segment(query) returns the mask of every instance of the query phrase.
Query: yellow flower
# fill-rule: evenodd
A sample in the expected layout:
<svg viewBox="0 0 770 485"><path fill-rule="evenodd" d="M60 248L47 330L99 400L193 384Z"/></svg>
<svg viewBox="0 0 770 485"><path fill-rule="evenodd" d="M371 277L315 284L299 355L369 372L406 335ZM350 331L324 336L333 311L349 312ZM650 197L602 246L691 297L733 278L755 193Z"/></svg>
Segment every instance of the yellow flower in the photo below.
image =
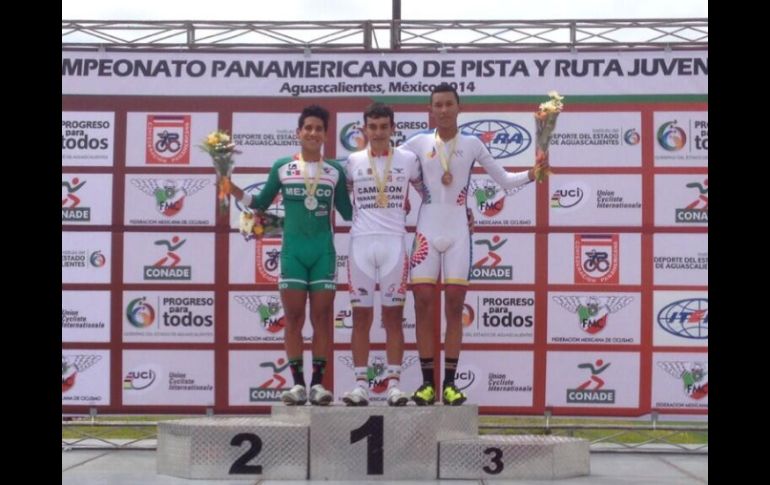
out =
<svg viewBox="0 0 770 485"><path fill-rule="evenodd" d="M558 94L558 92L554 90L548 92L548 96L553 99L554 99L558 102L561 102L564 98Z"/></svg>
<svg viewBox="0 0 770 485"><path fill-rule="evenodd" d="M264 227L261 225L255 225L253 229L254 234L258 236L260 236L264 231Z"/></svg>
<svg viewBox="0 0 770 485"><path fill-rule="evenodd" d="M212 133L208 135L206 140L206 144L211 145L215 145L218 143L218 139L217 138L216 133Z"/></svg>

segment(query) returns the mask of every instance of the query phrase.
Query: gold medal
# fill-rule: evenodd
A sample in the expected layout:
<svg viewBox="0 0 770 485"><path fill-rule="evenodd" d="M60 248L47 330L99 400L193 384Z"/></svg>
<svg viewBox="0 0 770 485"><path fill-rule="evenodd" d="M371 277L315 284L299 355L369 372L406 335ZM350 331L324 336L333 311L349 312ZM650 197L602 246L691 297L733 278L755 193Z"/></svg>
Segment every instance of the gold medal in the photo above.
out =
<svg viewBox="0 0 770 485"><path fill-rule="evenodd" d="M449 172L445 172L442 176L441 180L443 184L447 186L451 184L453 179L453 175Z"/></svg>
<svg viewBox="0 0 770 485"><path fill-rule="evenodd" d="M393 154L393 150L389 149L383 173L381 178L377 170L377 168L372 157L372 151L371 147L367 147L367 153L370 166L374 179L377 192L377 195L375 199L377 207L386 208L389 200L385 190L388 176L390 172L391 168Z"/></svg>

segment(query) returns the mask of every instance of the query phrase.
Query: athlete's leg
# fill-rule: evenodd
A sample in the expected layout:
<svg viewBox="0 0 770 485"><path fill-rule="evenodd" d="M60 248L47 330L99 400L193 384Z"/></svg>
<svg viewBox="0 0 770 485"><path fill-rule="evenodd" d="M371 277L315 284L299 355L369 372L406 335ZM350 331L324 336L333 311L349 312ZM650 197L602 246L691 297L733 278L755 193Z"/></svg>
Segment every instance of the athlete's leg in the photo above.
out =
<svg viewBox="0 0 770 485"><path fill-rule="evenodd" d="M307 291L295 289L282 289L280 293L286 324L284 331L284 345L289 359L302 358L302 350L303 344L302 331L305 321L305 303L307 299Z"/></svg>
<svg viewBox="0 0 770 485"><path fill-rule="evenodd" d="M460 351L463 333L461 320L463 307L467 290L467 286L455 285L448 285L444 288L446 301L445 306L446 331L445 344L445 356L448 358L459 358Z"/></svg>

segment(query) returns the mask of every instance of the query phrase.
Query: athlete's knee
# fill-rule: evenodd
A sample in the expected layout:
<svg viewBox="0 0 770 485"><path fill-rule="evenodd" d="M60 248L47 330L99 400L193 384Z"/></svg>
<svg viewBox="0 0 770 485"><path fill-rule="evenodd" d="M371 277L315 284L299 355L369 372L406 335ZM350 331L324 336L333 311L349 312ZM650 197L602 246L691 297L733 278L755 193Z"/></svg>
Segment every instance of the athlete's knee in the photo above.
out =
<svg viewBox="0 0 770 485"><path fill-rule="evenodd" d="M456 287L454 288L446 288L445 293L446 303L445 303L447 311L458 313L462 312L463 306L465 302L466 288L461 289Z"/></svg>
<svg viewBox="0 0 770 485"><path fill-rule="evenodd" d="M288 306L284 305L284 316L288 325L296 325L299 323L304 323L305 317L305 305L297 306Z"/></svg>
<svg viewBox="0 0 770 485"><path fill-rule="evenodd" d="M435 287L432 285L417 285L413 287L413 294L416 306L428 306L432 305L435 300Z"/></svg>
<svg viewBox="0 0 770 485"><path fill-rule="evenodd" d="M354 327L358 329L364 330L368 330L371 326L373 319L373 307L354 307L352 312L353 322Z"/></svg>
<svg viewBox="0 0 770 485"><path fill-rule="evenodd" d="M387 332L398 331L402 331L403 325L403 306L382 306L382 320Z"/></svg>
<svg viewBox="0 0 770 485"><path fill-rule="evenodd" d="M303 314L302 318L290 318L286 317L286 324L284 330L285 334L289 335L290 334L297 334L301 333L304 326L305 321Z"/></svg>

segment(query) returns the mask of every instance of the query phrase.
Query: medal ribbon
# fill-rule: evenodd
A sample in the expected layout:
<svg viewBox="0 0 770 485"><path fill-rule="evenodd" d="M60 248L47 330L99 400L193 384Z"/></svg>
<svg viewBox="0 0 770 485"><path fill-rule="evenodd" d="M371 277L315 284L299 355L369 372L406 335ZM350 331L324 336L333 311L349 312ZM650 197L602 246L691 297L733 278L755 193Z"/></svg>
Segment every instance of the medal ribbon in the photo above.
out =
<svg viewBox="0 0 770 485"><path fill-rule="evenodd" d="M373 174L378 195L380 198L385 192L385 188L388 174L390 173L393 154L393 150L389 148L388 151L388 155L382 178L381 179L373 159L371 147L367 147L367 153L370 166Z"/></svg>
<svg viewBox="0 0 770 485"><path fill-rule="evenodd" d="M438 128L435 133L435 139L436 147L441 165L445 173L450 173L450 163L455 151L459 131L452 140L449 151L449 158L447 159L443 149L445 144L438 135Z"/></svg>
<svg viewBox="0 0 770 485"><path fill-rule="evenodd" d="M302 157L302 155L300 152L298 159L301 165L301 170L303 174L304 183L306 190L307 196L313 197L317 188L322 170L321 165L322 162L318 162L317 170L312 182L310 182L308 172L307 161L306 163Z"/></svg>

